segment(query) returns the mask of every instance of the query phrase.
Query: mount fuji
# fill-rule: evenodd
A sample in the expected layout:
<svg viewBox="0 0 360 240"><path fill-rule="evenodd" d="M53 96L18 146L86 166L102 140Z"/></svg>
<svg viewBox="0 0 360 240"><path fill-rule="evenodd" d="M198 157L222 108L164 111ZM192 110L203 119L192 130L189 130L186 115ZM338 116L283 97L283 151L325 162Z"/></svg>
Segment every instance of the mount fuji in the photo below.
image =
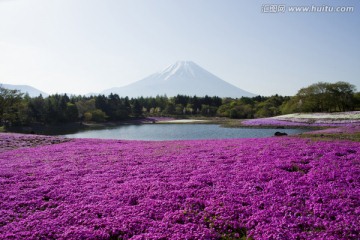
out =
<svg viewBox="0 0 360 240"><path fill-rule="evenodd" d="M174 64L169 66L163 70L129 85L123 87L113 88L104 91L101 93L107 95L111 93L117 94L121 96L136 97L141 97L139 96L147 97L166 94L169 97L175 96L179 94L191 96L204 96L206 95L211 96L226 97L239 98L243 96L251 97L256 95L246 91L245 91L219 78L191 61L179 61Z"/></svg>

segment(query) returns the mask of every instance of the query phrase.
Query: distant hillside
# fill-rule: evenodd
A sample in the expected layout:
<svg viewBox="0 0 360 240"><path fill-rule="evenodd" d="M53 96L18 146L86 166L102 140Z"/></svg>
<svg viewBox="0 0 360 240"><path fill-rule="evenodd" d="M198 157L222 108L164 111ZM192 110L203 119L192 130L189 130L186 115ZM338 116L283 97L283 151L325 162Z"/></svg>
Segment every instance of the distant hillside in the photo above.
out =
<svg viewBox="0 0 360 240"><path fill-rule="evenodd" d="M0 82L0 86L4 88L15 90L18 90L22 92L23 93L28 93L30 97L36 97L40 95L40 93L43 97L47 97L49 94L46 93L31 86L27 85L19 85L5 84L1 84Z"/></svg>
<svg viewBox="0 0 360 240"><path fill-rule="evenodd" d="M111 93L115 93L121 96L137 97L144 96L144 97L160 95L175 96L179 94L193 96L206 96L204 95L213 96L239 98L243 96L250 97L256 96L253 94L237 87L223 80L197 65L193 62L189 61L179 61L174 64L157 73L153 74L146 78L124 87L112 88L104 91L101 93L107 95Z"/></svg>

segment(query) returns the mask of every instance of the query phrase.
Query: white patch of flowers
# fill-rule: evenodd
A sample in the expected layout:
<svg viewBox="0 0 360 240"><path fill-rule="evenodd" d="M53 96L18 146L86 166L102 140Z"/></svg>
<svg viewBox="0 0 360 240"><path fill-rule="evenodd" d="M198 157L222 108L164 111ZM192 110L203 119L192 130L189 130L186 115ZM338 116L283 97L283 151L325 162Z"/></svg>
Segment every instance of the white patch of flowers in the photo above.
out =
<svg viewBox="0 0 360 240"><path fill-rule="evenodd" d="M284 120L298 119L298 120L302 119L306 120L307 119L320 119L339 120L360 120L360 111L353 111L351 112L328 113L298 113L283 115L275 117L274 116L275 119Z"/></svg>

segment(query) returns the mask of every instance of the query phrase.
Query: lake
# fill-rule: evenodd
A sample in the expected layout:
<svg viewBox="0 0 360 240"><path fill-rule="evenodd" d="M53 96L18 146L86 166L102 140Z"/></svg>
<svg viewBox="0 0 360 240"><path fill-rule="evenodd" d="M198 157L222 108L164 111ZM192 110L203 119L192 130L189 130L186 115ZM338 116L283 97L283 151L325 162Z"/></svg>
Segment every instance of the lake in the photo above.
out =
<svg viewBox="0 0 360 240"><path fill-rule="evenodd" d="M308 129L287 129L265 128L225 128L215 124L144 124L140 125L125 125L97 130L91 130L83 131L72 134L62 135L71 138L88 138L111 139L134 140L154 140L158 141L165 140L181 140L204 139L221 139L244 138L260 138L273 136L275 132L279 131L281 132L285 132L289 135L296 135L310 130Z"/></svg>

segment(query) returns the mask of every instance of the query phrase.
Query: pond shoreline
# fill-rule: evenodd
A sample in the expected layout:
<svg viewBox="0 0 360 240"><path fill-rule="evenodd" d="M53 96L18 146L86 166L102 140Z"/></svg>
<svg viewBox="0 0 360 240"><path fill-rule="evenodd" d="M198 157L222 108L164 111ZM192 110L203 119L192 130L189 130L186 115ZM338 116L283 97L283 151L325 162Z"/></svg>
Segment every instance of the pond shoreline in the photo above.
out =
<svg viewBox="0 0 360 240"><path fill-rule="evenodd" d="M46 135L59 135L75 133L80 131L105 129L128 125L157 124L215 124L225 128L261 128L296 129L323 130L331 127L336 128L349 125L360 125L360 111L353 111L355 112L333 113L320 113L300 114L282 115L268 118L246 119L233 119L218 117L197 117L185 116L182 119L170 117L149 117L129 119L120 121L106 122L79 122L60 124L47 125L38 123L31 124L30 126L17 127L13 127L5 130L5 132L11 132L29 134L28 133Z"/></svg>
<svg viewBox="0 0 360 240"><path fill-rule="evenodd" d="M5 129L0 132L13 133L31 134L48 135L52 136L75 133L80 131L89 130L96 130L121 126L131 125L154 124L215 124L225 128L274 128L274 126L268 125L255 126L245 125L241 124L243 120L236 119L216 118L197 118L189 119L161 118L142 118L144 119L139 119L119 121L96 123L98 122L79 122L59 124L43 124L35 123L28 126L20 126L12 127ZM317 126L316 127L310 126L277 126L276 128L282 129L293 128L307 128L316 130L324 128Z"/></svg>

